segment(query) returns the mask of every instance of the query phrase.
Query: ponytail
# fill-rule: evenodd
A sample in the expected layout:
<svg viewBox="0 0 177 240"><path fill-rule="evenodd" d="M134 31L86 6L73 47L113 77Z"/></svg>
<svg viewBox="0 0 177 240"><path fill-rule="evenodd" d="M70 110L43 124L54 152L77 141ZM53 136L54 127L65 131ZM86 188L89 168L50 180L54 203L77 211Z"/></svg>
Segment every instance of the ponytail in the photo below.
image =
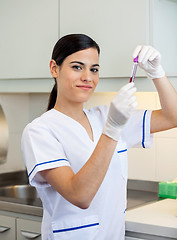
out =
<svg viewBox="0 0 177 240"><path fill-rule="evenodd" d="M49 110L53 108L54 108L56 102L57 94L57 83L55 82L54 86L50 94L49 99L47 110Z"/></svg>

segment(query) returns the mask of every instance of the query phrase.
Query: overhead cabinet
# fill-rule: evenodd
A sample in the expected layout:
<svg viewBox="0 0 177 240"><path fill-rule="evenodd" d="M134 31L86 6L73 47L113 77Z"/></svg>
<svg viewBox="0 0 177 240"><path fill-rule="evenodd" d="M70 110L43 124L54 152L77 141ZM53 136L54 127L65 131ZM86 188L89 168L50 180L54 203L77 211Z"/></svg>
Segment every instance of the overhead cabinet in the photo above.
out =
<svg viewBox="0 0 177 240"><path fill-rule="evenodd" d="M101 66L100 73L101 77L126 77L130 76L133 62L132 61L132 54L135 47L139 44L147 44L149 39L149 24L148 19L149 9L146 0L133 0L135 1L127 0L123 1L119 0L112 0L108 1L102 0L90 1L84 4L82 0L77 0L73 1L67 0L60 0L60 36L70 33L84 33L92 37L100 45L101 51L101 60L100 64ZM144 75L141 71L138 75Z"/></svg>
<svg viewBox="0 0 177 240"><path fill-rule="evenodd" d="M35 1L19 0L14 1L8 0L1 0L0 7L0 29L1 33L0 44L0 80L11 79L23 79L28 80L31 85L35 83L29 79L48 80L51 76L49 69L49 63L54 45L59 38L66 34L73 33L83 33L89 35L99 44L101 49L100 64L100 77L105 79L130 77L132 69L132 54L135 47L140 44L152 45L158 49L162 55L162 63L168 76L177 76L177 29L176 25L177 19L177 1L175 0L112 0L92 0L88 1L78 0L73 1L69 0L39 0ZM138 68L137 76L145 76L144 72Z"/></svg>
<svg viewBox="0 0 177 240"><path fill-rule="evenodd" d="M58 0L52 0L52 2L48 0L34 0L30 1L26 0L17 0L13 1L9 0L1 0L0 5L0 30L1 34L0 43L0 79L39 78L50 77L49 67L49 63L53 46L58 36Z"/></svg>
<svg viewBox="0 0 177 240"><path fill-rule="evenodd" d="M130 77L132 66L132 54L135 47L140 44L145 45L151 45L161 52L162 58L162 64L168 76L177 76L177 1L171 0L123 0L109 0L111 1L102 0L90 1L84 5L82 0L77 0L73 1L67 0L60 0L60 36L70 33L86 33L97 41L101 48L101 77L105 78L120 77ZM144 72L138 68L137 76L145 76Z"/></svg>
<svg viewBox="0 0 177 240"><path fill-rule="evenodd" d="M162 64L166 72L167 76L177 76L177 22L177 0L150 0L151 6L151 37L153 46L159 50L162 56Z"/></svg>

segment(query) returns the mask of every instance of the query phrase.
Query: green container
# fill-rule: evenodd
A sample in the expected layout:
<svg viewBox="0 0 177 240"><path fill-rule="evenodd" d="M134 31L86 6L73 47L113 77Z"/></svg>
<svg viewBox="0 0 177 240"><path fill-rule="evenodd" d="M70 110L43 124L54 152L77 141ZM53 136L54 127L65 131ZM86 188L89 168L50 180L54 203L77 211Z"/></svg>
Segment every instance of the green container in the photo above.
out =
<svg viewBox="0 0 177 240"><path fill-rule="evenodd" d="M172 181L167 181L169 182L160 182L159 185L159 197L164 198L171 198L176 199L177 197L177 183L173 183Z"/></svg>

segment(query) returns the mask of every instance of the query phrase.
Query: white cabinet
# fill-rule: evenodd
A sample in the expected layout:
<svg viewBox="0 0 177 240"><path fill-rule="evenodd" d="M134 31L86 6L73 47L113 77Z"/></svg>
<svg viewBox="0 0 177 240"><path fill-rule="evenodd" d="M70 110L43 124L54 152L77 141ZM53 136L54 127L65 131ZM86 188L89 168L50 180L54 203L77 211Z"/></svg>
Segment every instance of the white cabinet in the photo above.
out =
<svg viewBox="0 0 177 240"><path fill-rule="evenodd" d="M25 240L30 239L41 240L41 218L29 215L17 214L11 213L12 212L7 212L8 216L6 214L4 215L0 215L0 239L7 240Z"/></svg>
<svg viewBox="0 0 177 240"><path fill-rule="evenodd" d="M162 64L168 76L177 76L177 24L177 1L167 0L133 0L135 1L127 0L112 0L108 1L104 0L92 0L86 3L81 0L69 1L71 0L60 0L60 36L70 33L83 33L87 34L95 39L101 47L101 66L100 75L105 78L120 77L129 77L131 73L132 63L132 53L137 44L143 44L152 45L160 51L162 55ZM145 76L143 71L137 70L137 76Z"/></svg>
<svg viewBox="0 0 177 240"><path fill-rule="evenodd" d="M125 237L125 240L147 240L145 239L140 238L142 239L139 238L129 237L128 237Z"/></svg>
<svg viewBox="0 0 177 240"><path fill-rule="evenodd" d="M152 33L152 44L161 52L162 56L162 64L168 76L177 76L177 22L177 1L175 0L154 0L156 1L151 0L151 14L153 14L152 18L153 22L151 27Z"/></svg>
<svg viewBox="0 0 177 240"><path fill-rule="evenodd" d="M84 33L92 37L101 47L101 54L100 63L101 67L100 72L101 77L126 77L130 76L132 68L132 53L137 44L147 44L149 39L149 19L148 21L149 13L149 8L146 0L133 0L135 1L127 0L123 1L119 0L96 0L83 3L83 0L77 0L73 1L67 0L60 0L60 36L71 33ZM139 72L139 75L144 75L144 72Z"/></svg>
<svg viewBox="0 0 177 240"><path fill-rule="evenodd" d="M0 30L1 34L0 41L0 79L6 79L13 78L11 79L28 78L42 78L50 76L49 67L49 63L53 46L58 38L58 0L52 0L52 2L48 0L34 0L30 1L26 0L17 0L13 1L9 0L1 0L0 5Z"/></svg>
<svg viewBox="0 0 177 240"><path fill-rule="evenodd" d="M98 91L116 91L126 82L128 82L132 69L132 53L137 44L145 44L152 45L160 51L162 55L162 64L168 76L172 76L173 85L177 87L177 29L176 25L177 19L177 0L123 0L93 0L87 1L77 0L73 1L69 0L32 0L17 0L13 1L9 0L1 0L0 5L0 30L1 34L0 43L0 92L50 92L53 84L49 68L49 63L54 45L60 36L71 33L84 33L90 36L97 41L101 48L100 63L100 76L102 83ZM137 72L137 76L141 77L137 83L139 91L155 91L154 85L150 81L146 81L144 72L138 68Z"/></svg>
<svg viewBox="0 0 177 240"><path fill-rule="evenodd" d="M16 240L16 229L15 224L16 226L15 221L16 219L13 217L6 216L0 215L0 239L7 240Z"/></svg>
<svg viewBox="0 0 177 240"><path fill-rule="evenodd" d="M30 239L41 240L41 223L36 221L34 221L23 219L17 219L17 240L23 240Z"/></svg>

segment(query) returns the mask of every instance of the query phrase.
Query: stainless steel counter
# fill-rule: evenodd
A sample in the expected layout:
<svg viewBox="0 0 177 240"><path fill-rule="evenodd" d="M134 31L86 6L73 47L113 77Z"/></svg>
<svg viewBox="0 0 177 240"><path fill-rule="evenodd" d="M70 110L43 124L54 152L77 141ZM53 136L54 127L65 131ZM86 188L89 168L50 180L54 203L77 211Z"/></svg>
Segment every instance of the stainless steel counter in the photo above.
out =
<svg viewBox="0 0 177 240"><path fill-rule="evenodd" d="M25 198L25 195L21 195L18 197L16 186L19 187L24 185L28 186L28 177L26 171L19 171L15 172L0 174L0 210L2 210L19 213L28 214L38 216L42 216L42 211L43 213L42 207L42 203L39 197L30 196L28 192ZM5 192L4 188L12 187L13 185L15 189L12 189L8 197L7 189ZM37 195L36 193L35 196Z"/></svg>
<svg viewBox="0 0 177 240"><path fill-rule="evenodd" d="M148 203L153 202L158 200L158 183L144 181L134 180L128 180L127 201L127 210L138 207L139 206L144 205ZM4 196L1 193L0 198L0 210L8 211L13 212L33 215L38 216L42 216L43 211L42 207L42 203L40 199L41 198L35 197L37 198L14 197L10 197ZM17 185L28 184L28 180L27 175L25 171L19 171L21 172L8 173L4 174L0 174L0 187L9 186L13 184L13 185Z"/></svg>
<svg viewBox="0 0 177 240"><path fill-rule="evenodd" d="M127 189L127 210L153 202L159 200L158 193L158 182L145 181L141 180L128 180Z"/></svg>
<svg viewBox="0 0 177 240"><path fill-rule="evenodd" d="M41 217L43 213L43 210L42 205L40 199L39 200L38 204L31 204L26 202L16 201L14 199L11 201L8 199L1 199L0 197L0 210L5 211L13 212L18 213L27 214L36 216L40 216Z"/></svg>

